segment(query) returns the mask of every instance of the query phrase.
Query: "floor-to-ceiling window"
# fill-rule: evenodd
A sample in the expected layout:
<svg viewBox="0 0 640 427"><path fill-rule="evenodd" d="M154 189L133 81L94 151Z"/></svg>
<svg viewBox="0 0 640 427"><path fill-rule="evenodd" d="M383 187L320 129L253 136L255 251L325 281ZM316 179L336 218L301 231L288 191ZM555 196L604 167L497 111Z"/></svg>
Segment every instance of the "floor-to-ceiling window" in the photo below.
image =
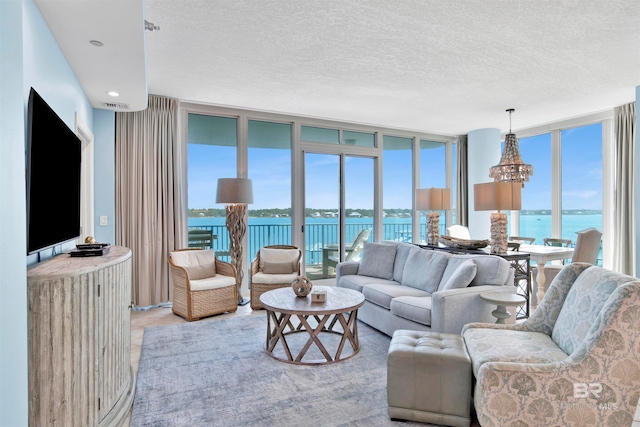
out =
<svg viewBox="0 0 640 427"><path fill-rule="evenodd" d="M384 231L383 240L393 240L409 242L413 240L412 231L413 183L413 163L412 138L384 135L383 140L383 199Z"/></svg>
<svg viewBox="0 0 640 427"><path fill-rule="evenodd" d="M342 250L332 252L331 256L346 259L355 240L365 229L368 242L388 239L410 241L419 238L412 225L413 190L422 183L426 186L446 187L447 142L438 142L437 136L387 129L373 126L354 125L188 103L182 103L184 137L188 139L188 230L209 230L213 236L213 247L219 257L228 260L229 240L225 224L224 206L215 203L217 179L245 176L253 181L254 203L248 206L248 223L245 247L245 263L249 262L260 247L273 244L294 244L305 250L307 273L314 271L322 274L324 246L342 245ZM321 223L334 230L331 236L314 235L310 226L319 227ZM322 205L322 194L333 187L335 204ZM312 160L324 160L339 159L335 171L330 165L318 163L314 172ZM419 149L423 159L421 166L414 162ZM416 175L420 169L420 182Z"/></svg>
<svg viewBox="0 0 640 427"><path fill-rule="evenodd" d="M450 164L451 168L450 177L451 175L451 200L452 204L451 211L451 219L450 224L457 224L457 205L456 201L458 196L457 191L457 185L458 181L457 176L458 172L457 165L457 143L453 143L451 149L452 155L452 159Z"/></svg>
<svg viewBox="0 0 640 427"><path fill-rule="evenodd" d="M442 142L437 142L420 139L420 173L419 188L447 188L446 144ZM413 240L417 243L426 243L426 212L420 212L420 236L419 240ZM440 234L444 236L447 225L446 216L446 210L439 211L440 217L439 221ZM455 193L451 196L455 197Z"/></svg>
<svg viewBox="0 0 640 427"><path fill-rule="evenodd" d="M576 232L587 228L594 227L604 232L602 216L603 206L603 123L599 121L588 125L561 128L553 131L518 139L523 162L534 165L534 174L524 186L522 192L522 209L519 214L519 224L514 228L518 236L535 237L535 244L543 244L544 238L549 237L571 240L573 246L576 242ZM602 251L597 263L602 266Z"/></svg>
<svg viewBox="0 0 640 427"><path fill-rule="evenodd" d="M213 248L220 256L228 256L229 244L229 239L225 224L225 211L224 206L216 205L216 199L217 179L222 178L232 178L237 176L237 118L214 116L198 114L188 114L188 225L190 230L209 230L213 236Z"/></svg>
<svg viewBox="0 0 640 427"><path fill-rule="evenodd" d="M259 248L270 245L290 245L292 240L291 231L291 209L292 191L291 180L292 160L291 145L292 137L291 124L252 120L248 120L248 176L252 181L254 197L254 204L249 206L248 235L249 255L254 258Z"/></svg>
<svg viewBox="0 0 640 427"><path fill-rule="evenodd" d="M534 244L543 244L543 238L552 236L552 176L551 133L547 133L519 139L519 145L521 156L524 162L533 166L534 175L530 177L530 181L524 183L522 190L522 208L519 214L519 229L518 236L535 238Z"/></svg>
<svg viewBox="0 0 640 427"><path fill-rule="evenodd" d="M353 154L375 146L375 133L308 126L301 126L301 137L304 147L305 241L305 256L307 275L312 278L322 278L334 276L336 263L343 260L358 260L365 240L371 241L375 239L374 227L374 162L368 149L368 155Z"/></svg>
<svg viewBox="0 0 640 427"><path fill-rule="evenodd" d="M563 130L561 134L562 154L562 213L561 218L562 238L571 240L575 245L576 239L576 232L593 227L602 230L602 136L602 123ZM600 253L599 264L601 265L602 257Z"/></svg>

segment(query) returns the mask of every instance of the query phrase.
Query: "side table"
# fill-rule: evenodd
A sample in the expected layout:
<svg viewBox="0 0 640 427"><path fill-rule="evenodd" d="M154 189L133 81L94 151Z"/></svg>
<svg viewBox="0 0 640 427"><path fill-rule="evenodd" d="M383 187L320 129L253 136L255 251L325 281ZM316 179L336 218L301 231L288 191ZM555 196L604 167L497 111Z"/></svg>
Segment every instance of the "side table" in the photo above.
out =
<svg viewBox="0 0 640 427"><path fill-rule="evenodd" d="M480 298L489 303L494 304L498 307L491 313L497 319L496 324L505 324L505 320L511 316L511 313L507 311L506 306L519 306L523 305L527 302L526 298L519 294L496 291L488 291L480 293Z"/></svg>

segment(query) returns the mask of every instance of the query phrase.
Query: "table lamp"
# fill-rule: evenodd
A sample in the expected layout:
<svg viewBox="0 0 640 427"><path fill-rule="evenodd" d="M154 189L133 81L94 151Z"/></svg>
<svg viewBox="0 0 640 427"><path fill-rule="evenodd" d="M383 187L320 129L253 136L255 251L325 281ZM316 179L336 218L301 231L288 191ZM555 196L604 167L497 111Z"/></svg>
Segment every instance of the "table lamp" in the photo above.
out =
<svg viewBox="0 0 640 427"><path fill-rule="evenodd" d="M439 213L434 211L448 210L451 209L451 192L449 188L427 188L416 190L416 210L431 210L426 215L426 219L427 245L439 245Z"/></svg>
<svg viewBox="0 0 640 427"><path fill-rule="evenodd" d="M250 301L242 297L240 291L244 274L242 265L243 251L242 241L246 231L246 224L245 220L246 214L247 204L253 203L252 180L245 178L219 178L217 185L217 190L216 203L225 204L226 216L226 226L229 234L230 244L229 249L232 263L236 269L236 285L238 289L238 305L244 305Z"/></svg>
<svg viewBox="0 0 640 427"><path fill-rule="evenodd" d="M474 185L474 210L495 210L499 211L491 214L491 253L503 254L507 252L507 215L499 210L521 210L521 195L522 183L514 181L497 182L483 183Z"/></svg>

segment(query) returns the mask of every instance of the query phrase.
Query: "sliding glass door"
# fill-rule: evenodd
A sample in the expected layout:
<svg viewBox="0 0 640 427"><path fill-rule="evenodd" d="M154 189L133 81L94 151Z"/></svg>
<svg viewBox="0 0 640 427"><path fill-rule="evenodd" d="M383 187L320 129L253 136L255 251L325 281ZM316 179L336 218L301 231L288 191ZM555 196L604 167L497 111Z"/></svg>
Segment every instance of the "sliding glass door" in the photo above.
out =
<svg viewBox="0 0 640 427"><path fill-rule="evenodd" d="M334 277L337 262L345 260L358 260L365 240L373 239L373 186L374 164L373 159L339 154L305 153L305 225L304 229L306 256L306 273L312 279Z"/></svg>

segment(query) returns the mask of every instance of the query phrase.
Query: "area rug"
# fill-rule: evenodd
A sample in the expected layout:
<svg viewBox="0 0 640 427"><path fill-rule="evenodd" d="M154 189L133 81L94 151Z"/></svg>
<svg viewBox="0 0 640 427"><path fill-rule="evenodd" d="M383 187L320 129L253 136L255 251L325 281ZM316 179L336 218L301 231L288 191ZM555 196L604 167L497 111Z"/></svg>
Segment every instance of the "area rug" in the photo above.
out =
<svg viewBox="0 0 640 427"><path fill-rule="evenodd" d="M392 421L388 418L386 387L386 360L390 338L359 321L360 352L350 359L327 365L313 366L294 365L273 359L265 352L266 328L266 316L260 314L248 316L146 328L144 333L131 426L302 426L409 426L426 424Z"/></svg>

